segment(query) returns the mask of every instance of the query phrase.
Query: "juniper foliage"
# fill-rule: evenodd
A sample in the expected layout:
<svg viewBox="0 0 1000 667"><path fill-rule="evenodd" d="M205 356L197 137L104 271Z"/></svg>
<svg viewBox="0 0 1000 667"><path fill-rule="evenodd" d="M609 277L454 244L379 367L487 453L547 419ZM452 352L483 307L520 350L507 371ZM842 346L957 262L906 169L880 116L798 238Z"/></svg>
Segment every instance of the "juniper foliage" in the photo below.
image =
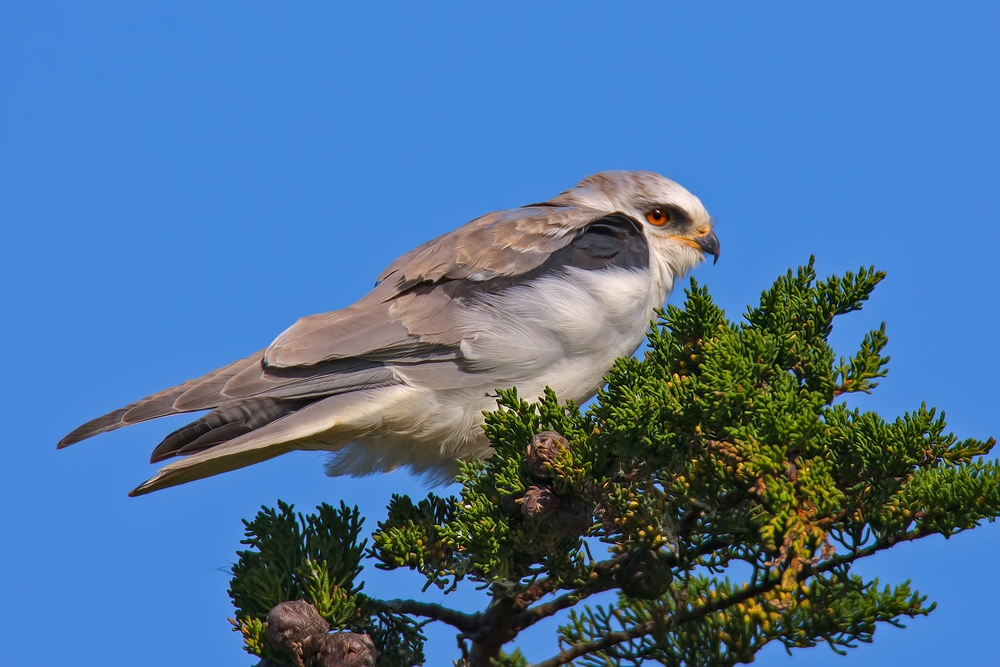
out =
<svg viewBox="0 0 1000 667"><path fill-rule="evenodd" d="M847 406L842 396L874 389L887 368L885 325L865 336L854 356L838 359L828 341L836 317L860 309L884 274L870 269L818 281L811 262L779 278L739 323L731 322L693 280L683 307L668 306L652 329L644 359L618 359L594 405L585 412L548 392L538 403L525 402L513 389L500 392L499 409L487 415L486 431L497 452L491 459L461 464L459 497L393 498L367 549L356 509L320 507L317 515L295 517L287 504L247 522L248 550L240 552L230 593L238 610L234 621L252 654L268 655L261 634L268 609L279 601L308 599L334 627L371 633L381 654L380 665L412 665L423 661L423 624L434 621L450 624L458 631L462 666L528 665L523 655L502 651L522 630L567 609L569 618L558 630L562 652L536 665L723 665L749 662L764 645L775 641L790 649L825 643L838 653L872 639L876 626L930 613L934 606L906 583L884 586L851 573L853 562L903 542L937 534L947 537L1000 516L1000 466L984 459L996 441L960 440L946 431L944 416L924 405L891 421ZM466 583L487 589L491 602L481 613L467 614L416 600L374 600L353 583L365 558L381 569L410 568L447 593ZM618 592L615 603L587 605L586 598L608 591Z"/></svg>

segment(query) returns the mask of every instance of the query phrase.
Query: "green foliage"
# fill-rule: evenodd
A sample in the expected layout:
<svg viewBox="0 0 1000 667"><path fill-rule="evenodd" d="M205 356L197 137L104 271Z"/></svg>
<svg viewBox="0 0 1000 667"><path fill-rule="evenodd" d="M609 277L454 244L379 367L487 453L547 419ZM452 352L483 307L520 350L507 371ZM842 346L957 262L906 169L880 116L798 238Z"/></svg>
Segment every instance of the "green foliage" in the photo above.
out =
<svg viewBox="0 0 1000 667"><path fill-rule="evenodd" d="M304 596L343 627L376 628L385 662L415 656L421 643L417 618L449 622L459 630L465 666L527 665L523 656L500 651L518 632L561 611L574 608L559 634L564 651L541 664L631 665L649 661L667 665L720 665L749 662L766 643L777 642L789 649L825 642L838 652L871 640L877 625L928 613L934 607L906 584L884 587L851 574L853 562L899 543L935 534L949 536L1000 516L1000 465L983 460L995 441L960 440L946 431L944 416L925 406L892 420L847 406L849 395L873 390L887 369L885 325L867 334L852 357L837 357L828 341L836 317L859 310L884 275L869 268L818 282L811 263L778 279L740 323L731 322L694 280L682 307L668 306L649 335L649 348L643 359L618 359L594 405L585 412L548 392L535 404L520 399L514 389L499 392L499 410L486 415L486 431L497 452L491 459L461 464L459 497L393 498L367 555L382 569L411 568L448 593L466 580L489 590L491 605L474 616L417 601L370 601L353 588L361 550L346 507L310 524L279 503L280 513L265 509L248 528L248 542L256 551L241 552L232 592L249 650L260 654L261 620L275 600ZM558 431L567 441L541 458L527 446L542 431ZM592 594L619 591L617 604L589 607L579 604ZM328 535L322 551L309 551L308 530ZM747 582L736 586L726 577L747 572ZM371 622L372 614L392 614L392 621Z"/></svg>
<svg viewBox="0 0 1000 667"><path fill-rule="evenodd" d="M449 525L455 513L455 498L444 499L431 494L415 506L408 496L393 495L388 508L389 519L378 524L379 529L374 535L375 547L382 556L381 562L375 564L377 568L389 570L407 566L429 577L428 585L432 583L443 589L448 583L448 575L454 577L457 573L447 568L454 555L439 534L438 526Z"/></svg>
<svg viewBox="0 0 1000 667"><path fill-rule="evenodd" d="M837 653L854 646L854 641L869 642L878 622L897 623L896 618L901 614L912 616L926 614L932 608L922 606L925 599L910 591L908 583L879 590L877 580L866 584L860 577L817 576L809 586L795 591L793 604L763 604L754 598L726 606L710 616L693 613L715 601L738 596L747 589L697 575L675 586L670 595L660 599L646 601L620 597L618 604L570 613L569 623L561 629L561 640L576 645L599 641L615 633L632 634L634 638L589 653L578 663L586 666L628 665L651 661L665 665L706 666L729 665L750 661L767 642L778 641L788 648L810 646L825 640ZM694 604L683 602L692 595Z"/></svg>
<svg viewBox="0 0 1000 667"><path fill-rule="evenodd" d="M312 603L335 628L341 626L352 613L349 608L360 588L353 588L354 579L361 569L360 562L366 540L359 545L357 541L363 522L356 509L350 510L343 505L337 510L325 503L317 508L319 514L306 516L294 514L292 506L279 501L277 510L264 507L253 521L244 521L246 538L241 542L252 549L237 552L240 561L232 567L233 576L229 593L237 609L237 620L253 618L263 620L274 605L287 600L304 599Z"/></svg>
<svg viewBox="0 0 1000 667"><path fill-rule="evenodd" d="M417 624L407 617L384 610L370 610L367 598L360 593L363 584L355 586L353 582L362 569L360 563L367 541L358 542L363 522L356 507L349 510L342 502L338 510L325 503L316 508L317 514L295 514L292 506L279 501L277 509L263 507L253 521L244 521L246 538L240 542L251 548L237 552L239 560L233 567L229 593L237 609L235 619L230 619L235 629L243 634L246 651L254 655L277 658L268 648L264 639L265 621L270 610L281 602L300 599L309 601L334 629L367 632L380 650L384 649L389 657L382 664L407 667L422 659L423 637Z"/></svg>

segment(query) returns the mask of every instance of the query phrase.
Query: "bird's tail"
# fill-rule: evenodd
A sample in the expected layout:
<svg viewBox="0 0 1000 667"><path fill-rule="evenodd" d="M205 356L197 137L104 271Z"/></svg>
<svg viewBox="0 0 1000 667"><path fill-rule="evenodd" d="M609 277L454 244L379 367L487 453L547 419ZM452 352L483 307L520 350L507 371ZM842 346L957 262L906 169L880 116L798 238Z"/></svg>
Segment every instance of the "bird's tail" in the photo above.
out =
<svg viewBox="0 0 1000 667"><path fill-rule="evenodd" d="M164 467L152 478L131 491L129 495L136 496L255 464L297 449L335 449L347 443L357 430L347 427L349 422L338 417L352 413L350 404L362 401L362 397L356 393L332 396L322 399L220 444L208 445L203 449Z"/></svg>
<svg viewBox="0 0 1000 667"><path fill-rule="evenodd" d="M236 375L255 365L260 366L264 352L259 352L200 377L161 391L90 421L73 430L56 445L61 449L96 435L138 423L166 416L217 408L224 400L221 390Z"/></svg>
<svg viewBox="0 0 1000 667"><path fill-rule="evenodd" d="M93 436L137 423L171 415L207 410L211 412L169 434L153 451L150 460L153 464L177 456L185 457L162 468L158 474L132 491L130 495L135 496L254 464L295 449L312 448L338 449L357 429L348 424L351 418L364 423L365 406L371 405L380 383L358 384L358 390L332 396L318 387L316 392L286 396L247 396L237 399L222 391L240 373L256 375L264 357L261 352L177 386L157 393L90 421L71 432L57 444L60 449ZM324 432L325 438L318 445L313 437Z"/></svg>

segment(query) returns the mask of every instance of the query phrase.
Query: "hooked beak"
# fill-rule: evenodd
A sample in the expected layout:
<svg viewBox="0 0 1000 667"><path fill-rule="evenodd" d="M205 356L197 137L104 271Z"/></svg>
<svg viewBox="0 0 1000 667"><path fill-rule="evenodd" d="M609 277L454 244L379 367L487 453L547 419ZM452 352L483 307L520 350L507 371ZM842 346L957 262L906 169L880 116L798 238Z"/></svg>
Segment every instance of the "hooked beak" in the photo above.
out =
<svg viewBox="0 0 1000 667"><path fill-rule="evenodd" d="M698 247L706 254L711 254L714 258L713 264L717 263L721 252L720 243L713 229L703 236L698 237L694 239Z"/></svg>

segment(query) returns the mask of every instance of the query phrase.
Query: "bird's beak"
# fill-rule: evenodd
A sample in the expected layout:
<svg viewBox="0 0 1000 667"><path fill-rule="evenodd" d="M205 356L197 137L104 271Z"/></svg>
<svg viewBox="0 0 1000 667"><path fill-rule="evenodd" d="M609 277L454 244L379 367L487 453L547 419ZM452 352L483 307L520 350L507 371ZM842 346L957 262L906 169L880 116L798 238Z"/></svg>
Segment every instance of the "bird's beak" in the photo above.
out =
<svg viewBox="0 0 1000 667"><path fill-rule="evenodd" d="M721 249L719 240L713 229L706 234L698 237L694 239L698 247L706 254L711 254L714 258L713 264L717 263L720 255Z"/></svg>

